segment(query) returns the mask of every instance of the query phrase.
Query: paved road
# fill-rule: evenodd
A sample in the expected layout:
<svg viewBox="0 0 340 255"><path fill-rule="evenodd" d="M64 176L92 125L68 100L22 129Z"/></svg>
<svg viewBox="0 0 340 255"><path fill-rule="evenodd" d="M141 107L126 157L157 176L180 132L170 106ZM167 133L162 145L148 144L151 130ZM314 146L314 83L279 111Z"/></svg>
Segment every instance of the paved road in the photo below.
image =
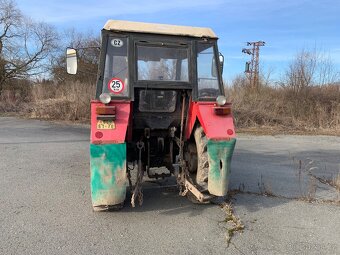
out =
<svg viewBox="0 0 340 255"><path fill-rule="evenodd" d="M340 254L340 207L330 202L309 203L295 199L301 197L322 200L337 200L339 195L334 188L316 181L312 176L328 179L335 175L340 170L340 138L321 136L254 136L240 135L234 157L230 189L242 189L232 199L235 211L245 224L244 233L233 236L231 245L227 248L225 237L226 225L222 222L226 214L216 205L193 205L184 198L178 196L175 190L148 184L144 193L144 206L133 209L127 205L122 211L111 213L94 213L91 208L89 184L89 131L87 127L56 124L33 120L23 120L2 117L0 123L0 254ZM258 193L273 194L272 198Z"/></svg>

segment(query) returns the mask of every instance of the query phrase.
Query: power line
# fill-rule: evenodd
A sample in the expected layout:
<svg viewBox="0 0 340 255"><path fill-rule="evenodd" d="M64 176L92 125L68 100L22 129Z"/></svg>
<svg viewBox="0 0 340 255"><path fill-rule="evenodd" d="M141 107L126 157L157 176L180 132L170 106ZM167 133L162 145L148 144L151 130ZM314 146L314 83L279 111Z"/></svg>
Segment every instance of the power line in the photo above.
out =
<svg viewBox="0 0 340 255"><path fill-rule="evenodd" d="M261 46L265 46L265 42L263 41L258 41L256 42L247 42L247 46L251 46L251 48L244 48L243 47L242 52L246 54L251 55L251 61L247 61L246 64L245 72L249 80L250 85L254 88L258 87L259 79L259 56L260 48Z"/></svg>

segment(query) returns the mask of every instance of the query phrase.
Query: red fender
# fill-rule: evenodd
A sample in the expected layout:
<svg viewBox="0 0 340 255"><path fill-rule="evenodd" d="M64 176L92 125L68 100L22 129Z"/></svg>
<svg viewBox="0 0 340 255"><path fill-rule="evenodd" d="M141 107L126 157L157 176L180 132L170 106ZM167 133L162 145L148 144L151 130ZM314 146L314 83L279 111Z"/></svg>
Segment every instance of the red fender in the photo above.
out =
<svg viewBox="0 0 340 255"><path fill-rule="evenodd" d="M114 122L115 124L115 129L97 129L97 117L96 110L97 106L104 106L104 104L97 100L93 100L91 103L91 143L96 144L104 144L121 143L125 143L126 134L130 118L131 106L131 101L113 101L108 104L108 106L116 106L116 117Z"/></svg>
<svg viewBox="0 0 340 255"><path fill-rule="evenodd" d="M214 102L191 102L189 108L187 121L185 133L185 138L189 139L193 130L193 129L197 119L203 128L208 139L221 140L228 140L236 137L235 133L235 129L233 119L233 114L225 115L216 115L214 111L213 107L216 106Z"/></svg>

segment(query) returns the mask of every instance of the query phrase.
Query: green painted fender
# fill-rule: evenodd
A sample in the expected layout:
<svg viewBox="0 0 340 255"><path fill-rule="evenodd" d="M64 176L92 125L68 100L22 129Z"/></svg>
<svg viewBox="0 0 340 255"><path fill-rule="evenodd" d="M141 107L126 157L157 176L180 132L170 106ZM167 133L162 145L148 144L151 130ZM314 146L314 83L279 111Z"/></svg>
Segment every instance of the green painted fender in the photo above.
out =
<svg viewBox="0 0 340 255"><path fill-rule="evenodd" d="M236 139L224 140L214 140L210 139L207 144L208 160L209 164L208 183L208 190L210 194L218 196L224 196L227 194L229 181L230 169L231 160L236 142Z"/></svg>
<svg viewBox="0 0 340 255"><path fill-rule="evenodd" d="M101 208L108 208L111 206L117 205L125 201L126 193L127 180L126 171L126 143L121 143L119 144L104 144L98 145L94 144L90 144L90 156L91 178L91 193L94 210L101 210Z"/></svg>

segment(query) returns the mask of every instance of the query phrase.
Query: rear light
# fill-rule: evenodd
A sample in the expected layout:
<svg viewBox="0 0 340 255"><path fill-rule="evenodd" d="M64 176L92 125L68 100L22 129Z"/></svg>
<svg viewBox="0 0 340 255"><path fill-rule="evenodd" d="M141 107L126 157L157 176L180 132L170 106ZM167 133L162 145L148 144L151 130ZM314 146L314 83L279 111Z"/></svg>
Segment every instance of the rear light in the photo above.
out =
<svg viewBox="0 0 340 255"><path fill-rule="evenodd" d="M214 108L213 106L214 112L217 115L227 115L231 114L231 107L229 106L215 106Z"/></svg>
<svg viewBox="0 0 340 255"><path fill-rule="evenodd" d="M114 106L99 106L96 108L97 120L107 121L111 121L116 119L116 107Z"/></svg>
<svg viewBox="0 0 340 255"><path fill-rule="evenodd" d="M228 129L227 132L228 135L233 135L234 133L235 132L231 129Z"/></svg>
<svg viewBox="0 0 340 255"><path fill-rule="evenodd" d="M114 106L98 106L96 109L96 114L99 115L115 115L116 113L116 107Z"/></svg>
<svg viewBox="0 0 340 255"><path fill-rule="evenodd" d="M95 134L95 136L97 139L101 139L103 137L103 133L99 131L98 130Z"/></svg>

